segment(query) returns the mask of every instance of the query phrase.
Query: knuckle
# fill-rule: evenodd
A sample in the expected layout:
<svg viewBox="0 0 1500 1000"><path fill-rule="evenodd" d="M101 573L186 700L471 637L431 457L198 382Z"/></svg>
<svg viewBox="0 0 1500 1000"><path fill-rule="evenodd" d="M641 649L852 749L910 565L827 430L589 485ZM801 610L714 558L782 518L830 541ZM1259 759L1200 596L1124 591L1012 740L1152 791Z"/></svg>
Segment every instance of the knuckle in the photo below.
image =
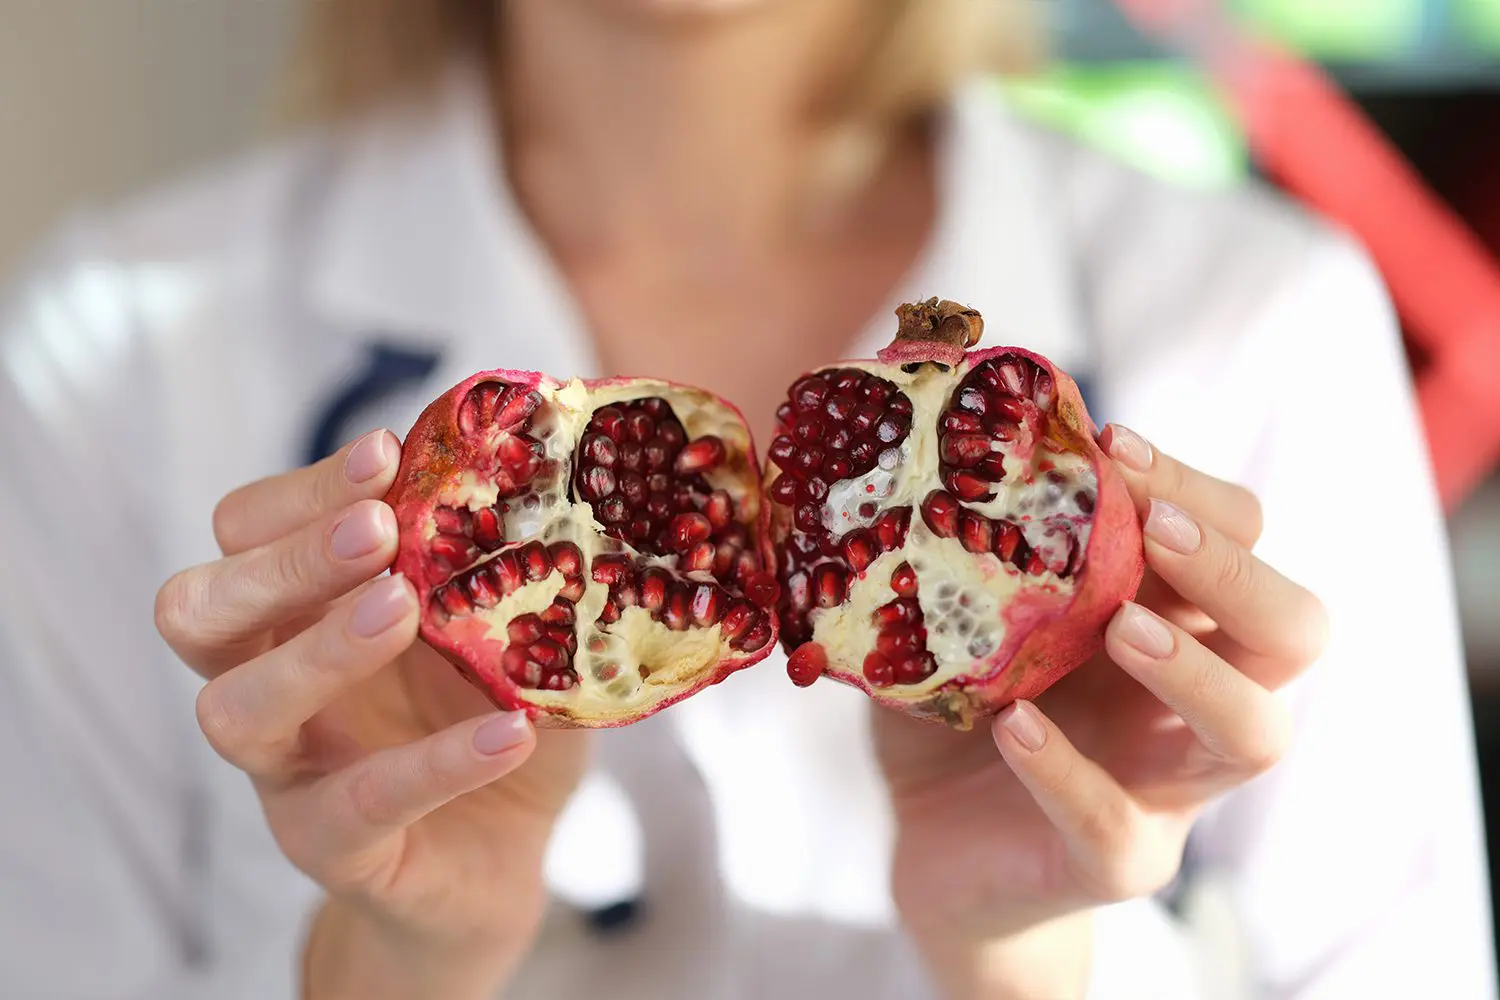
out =
<svg viewBox="0 0 1500 1000"><path fill-rule="evenodd" d="M356 826L388 826L394 814L394 805L391 793L391 781L385 769L377 766L363 766L354 769L349 775L344 788L345 809Z"/></svg>
<svg viewBox="0 0 1500 1000"><path fill-rule="evenodd" d="M1138 822L1110 853L1101 856L1095 864L1089 888L1100 901L1109 903L1126 901L1150 896L1162 890L1177 878L1181 860L1164 849L1164 845L1149 837Z"/></svg>
<svg viewBox="0 0 1500 1000"><path fill-rule="evenodd" d="M1241 596L1250 593L1256 585L1256 576L1252 559L1247 549L1226 541L1217 546L1218 556L1214 570L1214 583L1217 590Z"/></svg>
<svg viewBox="0 0 1500 1000"><path fill-rule="evenodd" d="M1235 484L1234 489L1238 495L1242 512L1240 516L1242 524L1240 533L1247 539L1247 545L1252 545L1259 540L1264 528L1264 508L1259 496L1253 491L1241 485Z"/></svg>
<svg viewBox="0 0 1500 1000"><path fill-rule="evenodd" d="M157 592L154 605L154 622L159 634L174 648L187 643L196 633L202 614L205 587L199 570L195 569L178 572L167 580Z"/></svg>
<svg viewBox="0 0 1500 1000"><path fill-rule="evenodd" d="M1237 770L1248 777L1256 777L1273 769L1285 756L1291 740L1291 726L1284 710L1275 702L1273 710L1260 713L1256 724L1247 728L1241 738L1231 750Z"/></svg>
<svg viewBox="0 0 1500 1000"><path fill-rule="evenodd" d="M242 745L244 741L243 726L232 706L231 699L224 697L222 686L217 680L201 688L195 703L196 718L200 729L210 745L220 756L232 762L240 757Z"/></svg>

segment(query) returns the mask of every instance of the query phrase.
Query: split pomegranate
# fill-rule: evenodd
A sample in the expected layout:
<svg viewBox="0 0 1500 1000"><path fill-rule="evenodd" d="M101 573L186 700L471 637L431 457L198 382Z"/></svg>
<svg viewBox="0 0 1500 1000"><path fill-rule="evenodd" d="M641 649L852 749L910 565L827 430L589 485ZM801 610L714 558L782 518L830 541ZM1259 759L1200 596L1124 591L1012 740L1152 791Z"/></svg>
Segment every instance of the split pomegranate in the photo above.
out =
<svg viewBox="0 0 1500 1000"><path fill-rule="evenodd" d="M775 567L783 588L778 609L792 680L806 686L824 673L865 690L883 704L963 729L1019 698L1032 698L1098 651L1108 619L1137 589L1144 569L1140 526L1122 478L1095 442L1095 432L1073 381L1044 358L1016 347L974 350L983 328L979 313L952 302L933 300L900 306L897 338L872 361L845 362L814 371L793 383L779 413L766 471Z"/></svg>
<svg viewBox="0 0 1500 1000"><path fill-rule="evenodd" d="M421 636L503 709L526 709L539 724L562 727L612 727L639 720L769 655L777 634L775 580L762 569L764 536L759 473L749 430L735 408L702 390L645 379L558 382L538 373L499 370L475 374L436 400L420 416L407 438L398 477L387 498L397 515L401 538L395 569L411 578L421 605Z"/></svg>

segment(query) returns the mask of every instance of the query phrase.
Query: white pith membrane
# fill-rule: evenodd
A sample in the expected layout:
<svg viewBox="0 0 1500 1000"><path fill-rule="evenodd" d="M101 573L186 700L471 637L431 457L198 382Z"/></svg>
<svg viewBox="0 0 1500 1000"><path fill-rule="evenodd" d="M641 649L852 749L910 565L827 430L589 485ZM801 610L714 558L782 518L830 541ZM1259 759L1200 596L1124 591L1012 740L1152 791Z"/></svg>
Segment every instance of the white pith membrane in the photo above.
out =
<svg viewBox="0 0 1500 1000"><path fill-rule="evenodd" d="M1076 571L1088 544L1098 480L1088 458L1050 445L1047 440L990 441L990 451L1003 454L1004 477L989 486L995 497L983 502L958 502L958 510L1013 523L1044 564L1067 567L1062 575L1049 569L1026 571L990 552L970 552L958 538L936 535L921 515L922 502L935 491L946 490L941 476L939 419L954 406L960 386L975 367L967 359L954 369L924 363L912 371L889 365L832 366L828 371L853 367L893 383L912 403L911 431L905 439L880 454L875 468L861 476L832 484L821 508L822 525L839 539L873 524L888 511L909 507L911 514L903 545L876 555L861 574L849 570L844 600L830 607L811 607L811 640L823 646L831 673L864 679L866 658L875 650L880 632L875 613L902 596L892 587L892 573L905 562L915 572L918 602L926 630L925 648L936 662L936 670L916 683L875 684L885 696L920 702L952 682L983 676L1008 660L1036 622L1070 603L1076 584ZM1045 427L1051 422L1055 391L1035 392ZM783 604L783 633L795 633ZM766 486L773 485L779 470L771 465ZM999 355L980 366L1006 359Z"/></svg>
<svg viewBox="0 0 1500 1000"><path fill-rule="evenodd" d="M472 561L434 592L434 605L443 589L464 585L475 570L494 572L507 553L535 554L538 545L548 551L548 562L561 543L571 543L581 552L581 573L571 579L555 567L538 579L535 574L488 609L472 602L456 614L434 613L438 629L464 651L485 650L480 662L469 664L485 676L505 676L504 654L512 644L508 628L519 616L543 614L561 593L583 591L574 602L574 621L566 626L577 642L571 665L575 681L560 691L520 684L526 702L586 722L605 723L637 717L676 697L728 660L742 660L761 651L733 649L718 623L675 630L640 606L625 607L615 622L600 622L611 587L592 578L596 557L622 554L646 567L660 566L688 583L712 583L733 598L741 596L735 586L715 579L711 571L682 571L678 554L654 554L608 535L590 503L574 496L570 483L580 444L595 410L657 396L668 401L690 443L709 434L723 440L728 458L723 463L700 474L711 489L726 491L734 502L733 518L750 533L752 552L760 499L748 477L749 434L738 414L707 393L654 380L634 379L627 384L588 387L576 379L562 386L546 380L535 388L543 400L525 432L543 444L544 462L527 495L504 500L491 479L472 470L435 498L434 510L450 506L476 512L500 503L505 507L505 545ZM491 456L509 431L493 426L482 428L479 450ZM428 545L439 535L434 516L429 516L422 532Z"/></svg>

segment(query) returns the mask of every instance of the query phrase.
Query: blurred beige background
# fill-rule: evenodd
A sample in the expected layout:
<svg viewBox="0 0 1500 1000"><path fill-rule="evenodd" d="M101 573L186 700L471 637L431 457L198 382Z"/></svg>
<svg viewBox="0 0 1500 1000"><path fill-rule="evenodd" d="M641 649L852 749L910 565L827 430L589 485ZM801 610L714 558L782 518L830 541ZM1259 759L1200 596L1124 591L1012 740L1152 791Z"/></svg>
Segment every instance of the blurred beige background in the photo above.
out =
<svg viewBox="0 0 1500 1000"><path fill-rule="evenodd" d="M294 0L0 0L0 251L0 274L10 271L19 254L69 210L96 200L107 200L223 155L252 139L265 122L266 89L279 68Z"/></svg>

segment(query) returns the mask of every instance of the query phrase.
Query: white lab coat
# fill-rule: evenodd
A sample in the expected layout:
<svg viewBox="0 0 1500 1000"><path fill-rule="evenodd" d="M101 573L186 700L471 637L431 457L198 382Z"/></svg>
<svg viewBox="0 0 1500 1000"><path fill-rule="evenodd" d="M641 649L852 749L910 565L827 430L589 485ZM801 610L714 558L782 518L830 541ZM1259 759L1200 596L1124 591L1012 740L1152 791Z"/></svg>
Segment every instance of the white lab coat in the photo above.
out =
<svg viewBox="0 0 1500 1000"><path fill-rule="evenodd" d="M209 752L194 723L195 677L176 662L152 629L152 595L171 571L216 556L208 514L228 488L302 462L320 420L326 445L382 423L403 432L423 403L474 370L496 366L598 375L579 312L501 183L480 88L458 72L436 108L307 135L64 226L21 274L0 315L0 876L0 995L10 1000L292 1000L301 930L318 892L278 854L247 781ZM889 303L936 294L970 303L985 314L987 343L1023 343L1088 379L1096 418L1122 420L1189 464L1254 486L1266 504L1263 557L1325 598L1336 628L1329 653L1293 690L1297 743L1279 768L1214 806L1194 832L1181 891L1103 911L1093 997L1132 1000L1256 996L1302 1000L1410 996L1479 1000L1495 997L1471 725L1443 535L1393 318L1377 276L1356 246L1264 192L1196 193L1164 186L1014 118L979 84L955 94L942 137L939 223L927 254ZM934 995L894 925L885 879L892 829L865 736L865 698L831 682L794 690L778 656L644 724L601 736L600 767L560 830L547 870L559 900L511 997L915 999ZM577 909L640 892L645 917L609 938L587 930ZM381 341L385 366L414 376L341 411L336 405ZM882 308L849 353L865 357L889 338L893 314Z"/></svg>

